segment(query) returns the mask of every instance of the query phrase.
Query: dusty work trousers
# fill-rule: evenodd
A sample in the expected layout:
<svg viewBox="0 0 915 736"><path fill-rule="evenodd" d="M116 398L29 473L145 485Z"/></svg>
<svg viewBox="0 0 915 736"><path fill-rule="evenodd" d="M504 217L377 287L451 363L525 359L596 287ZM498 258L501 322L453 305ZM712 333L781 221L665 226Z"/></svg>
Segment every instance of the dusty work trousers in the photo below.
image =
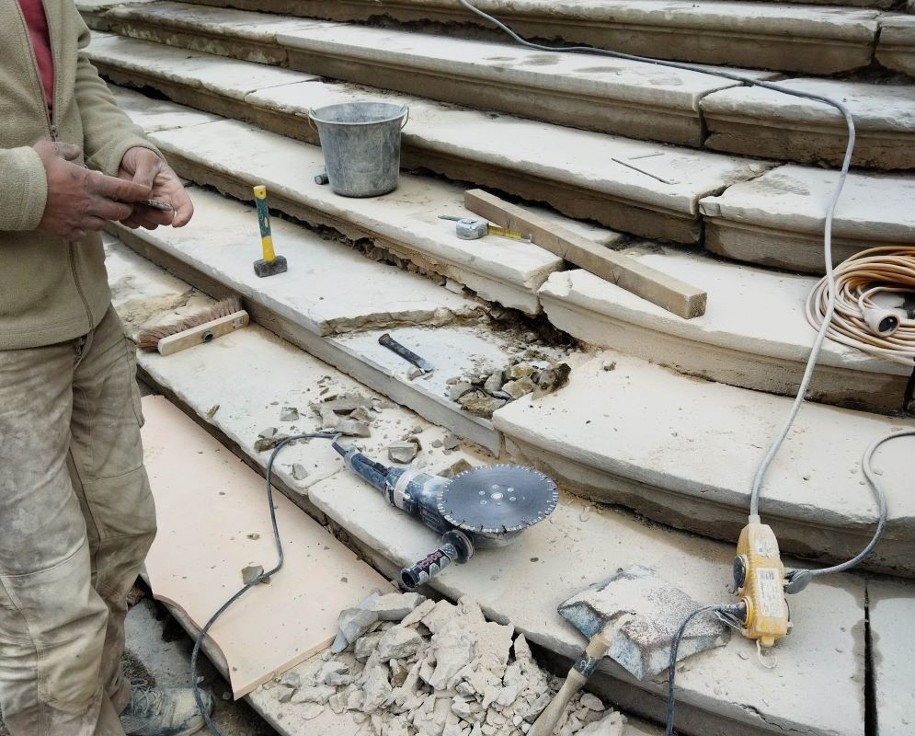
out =
<svg viewBox="0 0 915 736"><path fill-rule="evenodd" d="M127 597L155 533L155 510L143 464L140 434L141 414L133 351L112 308L99 326L89 334L73 341L37 348L0 352L0 710L12 736L124 736L117 715L130 699L130 687L120 671Z"/></svg>

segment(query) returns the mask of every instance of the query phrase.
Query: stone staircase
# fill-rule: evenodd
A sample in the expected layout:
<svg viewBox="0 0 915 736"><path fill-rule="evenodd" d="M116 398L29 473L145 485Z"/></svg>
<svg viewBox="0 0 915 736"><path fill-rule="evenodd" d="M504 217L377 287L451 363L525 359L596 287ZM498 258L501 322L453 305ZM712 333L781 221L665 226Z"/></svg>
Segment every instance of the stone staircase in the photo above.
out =
<svg viewBox="0 0 915 736"><path fill-rule="evenodd" d="M196 219L184 230L112 231L125 245L187 282L164 298L138 286L151 266L112 244L113 272L121 273L120 305L170 304L192 286L213 297L240 293L255 322L314 358L274 342L255 327L217 349L140 360L146 375L258 465L265 459L252 447L274 393L297 391L293 364L316 359L491 454L539 465L570 491L548 523L529 530L524 543L446 572L434 585L446 595L472 594L495 620L509 619L547 652L570 659L583 643L552 612L564 597L630 563L652 564L701 601L728 600L729 564L757 463L784 420L813 338L802 307L821 267L822 212L836 173L819 165L836 163L844 147L844 125L832 109L693 71L668 70L640 62L523 49L486 29L456 3L434 0L329 3L232 0L210 4L78 2L95 35L87 53L116 89L117 98L194 187ZM915 242L912 160L915 109L913 17L876 2L819 5L591 0L585 3L489 0L479 4L531 38L585 43L701 64L744 66L740 74L844 99L859 123L859 148L835 224L836 260L871 245ZM695 736L790 733L893 736L907 732L903 704L913 705L900 613L915 610L915 516L906 461L915 443L906 438L882 449L878 464L890 500L887 536L862 573L836 576L791 599L794 634L780 645L776 675L758 667L745 640L688 661L679 680L678 730ZM786 553L823 563L845 560L872 534L875 509L858 467L865 447L882 433L915 426L900 410L910 370L827 341L806 406L768 476L761 508ZM581 236L708 291L707 313L685 321L532 245L501 239L459 240L440 214L463 214L463 190L479 185L518 199ZM346 199L313 182L324 166L307 110L336 102L380 98L409 105L400 187L379 199ZM431 532L394 513L336 467L302 488L281 472L287 490L310 512L338 527L381 570L391 572L434 546ZM482 418L460 409L450 389L468 376L505 367L532 349L573 366L569 386L538 400L523 397ZM251 273L258 240L250 191L266 183L271 207L291 219L274 219L274 241L290 262L290 274L263 282ZM638 683L608 660L593 685L630 713L663 720L664 683ZM376 345L385 330L432 361L438 370L426 379L411 378L400 359ZM272 374L265 386L245 386L228 411L207 414L241 367ZM537 338L546 326L578 341Z"/></svg>

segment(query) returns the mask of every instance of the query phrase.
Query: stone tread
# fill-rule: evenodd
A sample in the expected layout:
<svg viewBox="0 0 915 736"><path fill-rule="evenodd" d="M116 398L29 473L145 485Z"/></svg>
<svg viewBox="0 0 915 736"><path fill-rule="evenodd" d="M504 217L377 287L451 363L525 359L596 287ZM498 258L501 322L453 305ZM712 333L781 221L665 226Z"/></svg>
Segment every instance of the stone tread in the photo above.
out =
<svg viewBox="0 0 915 736"><path fill-rule="evenodd" d="M705 246L715 252L745 261L810 272L823 272L822 228L826 210L839 176L838 171L788 164L771 170L754 180L735 184L716 196L705 198L699 204L708 229ZM911 175L851 172L848 177L833 220L833 256L836 264L862 249L884 245L908 245L915 242L915 210L910 206L915 189L915 179Z"/></svg>
<svg viewBox="0 0 915 736"><path fill-rule="evenodd" d="M576 656L585 642L554 613L557 603L621 566L636 563L652 566L699 601L725 600L733 547L646 525L636 519L565 497L549 520L526 531L518 542L503 549L481 552L470 564L445 571L434 586L448 596L472 595L493 620L510 620L533 641L567 658ZM854 575L840 575L824 584L816 583L791 602L795 628L790 638L779 644L779 667L774 673L759 666L751 643L735 636L728 646L690 659L678 671L678 703L694 735L714 732L706 724L729 724L727 733L774 734L793 729L816 736L864 736L864 580ZM237 443L240 452L262 467L266 457L253 450L253 441L264 426L275 426L281 405L300 405L318 392L318 381L334 371L252 325L215 343L168 356L141 354L140 363L153 382L181 401L191 413ZM436 534L399 512L346 471L326 445L314 442L293 447L279 463L278 480L294 495L303 493L363 548L374 550L375 563L390 568L413 560L437 544ZM611 692L622 707L659 717L664 707L664 682L636 683L606 660L592 683L601 692ZM119 306L125 298L142 304L145 289L161 295L165 277L178 295L188 288L168 276L149 277L150 268L128 252L112 271ZM387 408L365 449L377 454L385 442L420 427L424 440L440 433L403 409ZM289 463L299 462L313 472L305 488L290 477ZM456 457L440 458L430 449L426 459L431 469L450 464ZM349 388L346 377L334 376L341 388ZM270 381L261 379L265 365L270 368ZM296 424L301 431L312 428L304 421Z"/></svg>
<svg viewBox="0 0 915 736"><path fill-rule="evenodd" d="M800 311L813 279L780 274L674 253L634 253L652 266L701 286L711 294L706 316L684 322L612 285L581 271L555 273L538 294L537 287L560 266L559 260L539 248L497 238L462 242L451 235L450 224L437 219L438 212L461 212L460 192L443 184L404 175L399 193L382 198L379 202L348 200L346 217L364 223L364 230L407 244L422 255L419 261L451 264L444 273L488 298L530 313L539 313L542 300L555 325L588 343L626 348L641 357L676 366L679 370L738 385L781 393L794 392L810 340L810 331ZM272 135L281 147L276 151L256 132L233 125L233 135L242 131L250 140L242 144L219 143L216 135L198 126L219 118L190 113L179 107L119 90L118 102L143 126L155 133L187 122L205 144L183 144L179 150L197 151L204 145L214 150L211 157L218 167L242 156L253 163L232 168L241 179L277 184L336 216L344 200L315 185L299 173L321 170L318 151ZM895 409L904 379L902 368L829 342L821 363L843 371L843 376L813 385L825 402L859 401L884 411ZM562 224L600 242L613 244L614 234L563 220ZM646 340L632 331L644 328L679 341L675 349L663 340ZM310 91L312 82L271 88L264 94L283 90L291 97L301 85ZM725 359L708 361L707 347L727 351ZM240 78L240 90L249 89L249 76ZM770 359L769 368L761 369L760 356ZM178 254L187 249L172 245L171 252ZM271 158L284 164L264 166ZM232 77L231 69L215 76ZM229 60L217 60L218 64L238 64ZM432 198L433 205L415 206ZM185 235L169 234L178 241ZM200 257L200 263L217 261ZM271 75L279 71L263 68Z"/></svg>
<svg viewBox="0 0 915 736"><path fill-rule="evenodd" d="M787 3L727 2L707 0L658 3L651 0L595 0L587 2L480 0L479 7L504 21L523 36L592 45L638 55L662 55L666 58L707 63L749 64L778 69L827 74L868 64L877 32L877 8L890 6L891 0L863 0L826 3L834 7L801 7ZM206 4L338 21L369 21L379 18L393 19L402 23L433 22L476 26L493 38L498 37L488 24L456 3L445 0L400 1L396 0L357 0L343 4L329 4L314 0L303 0L293 3L286 0L202 0ZM87 12L103 10L113 4L93 0L81 0ZM861 9L843 9L840 5L867 5Z"/></svg>
<svg viewBox="0 0 915 736"><path fill-rule="evenodd" d="M622 251L651 267L699 286L709 294L705 315L685 321L581 269L553 273L538 293L547 316L555 326L586 343L610 348L711 380L770 393L795 394L815 335L804 312L807 297L818 279L721 261L644 244ZM828 340L821 353L811 391L818 401L833 404L856 404L884 412L899 410L909 369Z"/></svg>
<svg viewBox="0 0 915 736"><path fill-rule="evenodd" d="M881 20L881 30L878 44L875 55L878 62L887 68L905 73L909 76L915 76L915 17L910 13L914 12L910 5L909 14L897 14L884 16Z"/></svg>
<svg viewBox="0 0 915 736"><path fill-rule="evenodd" d="M720 538L735 538L748 513L750 488L757 466L784 424L792 400L689 378L609 350L571 373L570 384L560 392L537 401L518 400L494 414L494 424L533 461L596 498L624 504L648 516ZM871 537L876 521L876 502L858 467L869 443L888 433L915 426L912 420L888 418L808 403L802 407L791 433L774 460L764 484L760 507L763 520L774 526L784 550L830 561L844 561L857 553ZM909 459L915 447L915 438L905 437L883 447L875 460L888 499L889 517L887 536L866 565L915 576L915 500L909 492ZM594 410L595 397L600 397L602 410Z"/></svg>
<svg viewBox="0 0 915 736"><path fill-rule="evenodd" d="M314 182L314 176L324 171L324 160L319 148L217 117L186 117L185 108L147 98L125 90L117 90L117 100L136 123L145 129L168 154L179 154L195 163L195 172L182 172L185 176L211 183L206 174L210 167L236 180L238 197L251 202L251 186L264 183L273 197L269 204L275 209L288 210L288 201L294 201L300 208L287 214L301 216L304 207L314 223L324 219L343 228L352 239L368 237L427 268L468 286L486 298L529 313L539 312L536 290L551 272L561 267L562 260L544 250L506 239L490 237L475 241L457 239L453 223L437 218L441 214L468 215L463 208L463 189L444 182L402 173L398 189L380 198L356 199L341 197ZM579 232L598 238L608 236L595 228L582 227ZM187 120L194 124L177 128ZM174 121L177 127L168 127L168 121Z"/></svg>
<svg viewBox="0 0 915 736"><path fill-rule="evenodd" d="M915 660L912 656L912 622L915 618L915 586L898 582L871 580L868 584L869 615L871 644L876 655L873 659L876 700L876 713L877 735L882 736L904 736L911 733L915 727L915 689L911 686L915 678Z"/></svg>
<svg viewBox="0 0 915 736"><path fill-rule="evenodd" d="M839 110L822 102L791 96L767 88L745 86L713 93L703 98L699 106L710 132L704 146L715 150L777 158L806 163L828 163L834 166L840 165L844 156L848 137L847 125ZM856 128L856 142L852 163L857 166L887 169L915 169L915 155L909 155L915 130L915 86L898 84L878 85L866 83L807 78L779 80L778 84L791 90L819 95L844 103L853 116Z"/></svg>
<svg viewBox="0 0 915 736"><path fill-rule="evenodd" d="M644 142L536 122L466 110L456 110L433 103L418 102L412 109L403 137L416 165L423 164L425 155L464 162L447 167L446 174L465 179L478 174L478 184L491 185L531 200L548 201L572 217L589 217L610 227L650 237L664 237L680 242L691 242L699 237L698 200L737 182L755 178L773 164L740 157ZM368 95L321 83L305 81L298 85L274 87L245 96L249 104L284 111L295 118L295 127L308 125L300 116L311 106L364 98ZM97 64L129 64L130 54L164 66L183 55L160 47L135 44L108 36L92 46L91 57ZM295 150L297 159L320 159L320 153L310 154L309 148L248 128L247 136L264 142L274 140L288 152ZM210 89L231 73L231 69L219 70L220 62L215 62L208 82L203 82L199 72L188 72L185 84ZM199 135L210 139L207 150L220 146L214 135L196 129L174 134L180 138ZM241 131L242 127L226 122L223 127ZM303 178L310 182L312 168ZM144 80L154 78L146 70ZM240 94L237 88L225 94Z"/></svg>
<svg viewBox="0 0 915 736"><path fill-rule="evenodd" d="M699 99L709 92L731 87L738 83L698 71L674 69L644 62L607 58L595 59L592 54L544 52L509 44L318 21L285 20L263 14L166 2L159 4L127 6L114 9L104 17L107 25L123 34L254 60L264 53L263 45L271 46L269 52L278 62L300 71L486 109L497 110L564 125L684 145L701 146L703 131L698 109ZM745 76L771 79L771 73L747 70ZM247 44L258 46L246 52Z"/></svg>

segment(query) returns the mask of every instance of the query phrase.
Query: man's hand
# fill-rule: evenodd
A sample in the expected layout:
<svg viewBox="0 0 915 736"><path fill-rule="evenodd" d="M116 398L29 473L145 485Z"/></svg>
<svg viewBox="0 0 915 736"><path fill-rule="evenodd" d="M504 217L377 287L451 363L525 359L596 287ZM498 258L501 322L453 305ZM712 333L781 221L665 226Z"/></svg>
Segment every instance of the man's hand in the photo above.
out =
<svg viewBox="0 0 915 736"><path fill-rule="evenodd" d="M42 141L33 146L43 162L47 178L47 200L39 229L73 242L81 239L90 231L101 231L108 221L127 219L133 214L133 207L129 202L142 201L150 198L150 186L140 183L107 176L73 163L80 156L80 149L73 144Z"/></svg>
<svg viewBox="0 0 915 736"><path fill-rule="evenodd" d="M142 227L153 229L160 225L171 225L179 228L188 222L193 214L193 205L179 178L166 162L149 149L141 147L135 147L128 150L123 156L118 175L122 178L150 188L152 194L146 199L153 199L169 203L173 209L168 212L140 204L135 206L131 215L121 222L131 228Z"/></svg>

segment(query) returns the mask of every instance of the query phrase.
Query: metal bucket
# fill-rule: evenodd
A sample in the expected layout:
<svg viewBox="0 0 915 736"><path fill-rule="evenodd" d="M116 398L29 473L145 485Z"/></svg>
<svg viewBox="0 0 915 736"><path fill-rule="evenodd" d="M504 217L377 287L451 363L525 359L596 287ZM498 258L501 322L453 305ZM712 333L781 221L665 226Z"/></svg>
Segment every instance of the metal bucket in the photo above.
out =
<svg viewBox="0 0 915 736"><path fill-rule="evenodd" d="M401 132L408 119L409 111L407 106L380 102L355 102L337 104L309 110L309 119L317 130L324 155L327 175L332 190L339 195L350 197L369 197L384 194L396 189L399 177Z"/></svg>

